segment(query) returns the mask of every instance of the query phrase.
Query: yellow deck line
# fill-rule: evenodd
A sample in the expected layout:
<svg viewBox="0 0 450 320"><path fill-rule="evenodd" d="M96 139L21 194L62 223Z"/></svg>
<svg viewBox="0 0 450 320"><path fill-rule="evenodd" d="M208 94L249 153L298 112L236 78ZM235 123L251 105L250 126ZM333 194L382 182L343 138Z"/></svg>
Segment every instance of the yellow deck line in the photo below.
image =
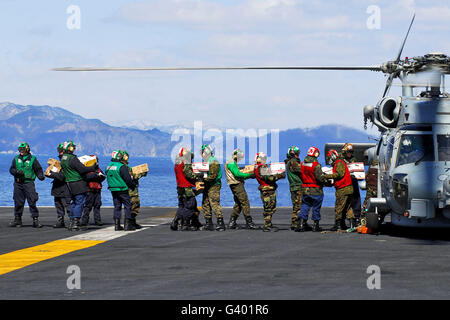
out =
<svg viewBox="0 0 450 320"><path fill-rule="evenodd" d="M103 240L57 240L48 243L7 253L0 256L0 275L40 262L46 260L79 250L94 246L106 242Z"/></svg>

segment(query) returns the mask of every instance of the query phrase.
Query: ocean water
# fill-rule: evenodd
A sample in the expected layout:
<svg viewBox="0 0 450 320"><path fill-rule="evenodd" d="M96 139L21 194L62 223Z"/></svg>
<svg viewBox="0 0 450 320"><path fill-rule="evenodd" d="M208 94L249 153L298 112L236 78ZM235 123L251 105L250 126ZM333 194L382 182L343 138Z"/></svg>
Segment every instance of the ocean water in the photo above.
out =
<svg viewBox="0 0 450 320"><path fill-rule="evenodd" d="M130 157L130 164L132 166L147 163L149 167L149 174L140 180L139 190L141 201L141 206L177 206L177 201L176 182L174 172L172 159L166 158ZM13 186L14 180L9 171L14 155L6 155L2 154L0 157L0 206L13 206ZM53 198L51 195L51 183L52 179L47 178L43 181L36 180L36 189L39 195L38 206L53 206ZM291 206L289 186L287 179L278 180L277 201L277 206ZM251 205L261 207L262 203L260 197L260 193L257 188L259 183L254 179L250 179L245 182L246 188ZM226 182L225 175L223 171L221 194L221 205L229 207L233 206L234 202L232 194ZM334 206L335 199L334 192L334 188L324 188L325 195L323 206ZM112 206L112 198L105 181L103 184L102 199L103 205L108 206ZM56 156L35 155L45 171L48 159ZM104 171L110 159L107 157L100 157L99 161L100 166ZM201 204L202 195L198 195L197 200L200 206ZM364 199L365 192L361 190L361 198Z"/></svg>

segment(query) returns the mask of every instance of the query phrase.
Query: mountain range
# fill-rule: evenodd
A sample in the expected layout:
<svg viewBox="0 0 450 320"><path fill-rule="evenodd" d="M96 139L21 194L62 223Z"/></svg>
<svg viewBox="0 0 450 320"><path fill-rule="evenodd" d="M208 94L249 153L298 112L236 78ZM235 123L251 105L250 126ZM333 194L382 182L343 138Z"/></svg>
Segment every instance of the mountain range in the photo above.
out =
<svg viewBox="0 0 450 320"><path fill-rule="evenodd" d="M77 154L94 154L106 156L111 154L113 149L125 149L133 156L160 157L169 157L173 148L177 142L171 140L172 135L170 131L180 127L174 126L152 126L152 129L142 129L120 126L114 126L97 119L88 119L59 107L23 105L6 102L0 104L0 153L16 153L18 144L24 140L30 144L33 153L38 154L51 155L55 154L57 145L61 142L68 140L74 141L77 146ZM368 142L368 134L360 130L336 124L329 124L310 129L290 129L279 132L279 144L280 160L284 159L287 149L293 145L299 146L303 154L312 145L322 148L326 142Z"/></svg>

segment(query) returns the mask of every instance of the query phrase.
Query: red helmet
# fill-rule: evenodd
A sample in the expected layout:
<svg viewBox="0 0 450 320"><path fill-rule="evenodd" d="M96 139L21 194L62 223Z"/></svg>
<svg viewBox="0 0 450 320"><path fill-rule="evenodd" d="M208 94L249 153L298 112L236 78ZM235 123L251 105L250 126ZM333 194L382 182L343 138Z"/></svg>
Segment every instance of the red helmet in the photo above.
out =
<svg viewBox="0 0 450 320"><path fill-rule="evenodd" d="M318 158L320 154L320 153L319 149L313 146L308 149L307 154L309 156Z"/></svg>
<svg viewBox="0 0 450 320"><path fill-rule="evenodd" d="M338 159L339 155L337 151L333 149L331 150L329 150L326 156L327 162L327 163L331 165L333 163Z"/></svg>

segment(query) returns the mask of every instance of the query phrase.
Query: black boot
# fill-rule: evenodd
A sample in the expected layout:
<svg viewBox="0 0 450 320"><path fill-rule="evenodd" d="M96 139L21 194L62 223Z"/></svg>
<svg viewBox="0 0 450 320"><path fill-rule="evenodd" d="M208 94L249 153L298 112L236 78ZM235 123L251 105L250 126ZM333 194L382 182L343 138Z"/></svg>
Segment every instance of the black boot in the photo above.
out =
<svg viewBox="0 0 450 320"><path fill-rule="evenodd" d="M203 225L200 222L197 214L194 213L191 218L191 225L195 232L196 231L201 230L203 229Z"/></svg>
<svg viewBox="0 0 450 320"><path fill-rule="evenodd" d="M239 229L239 226L238 226L236 221L238 217L233 215L229 217L231 218L230 219L228 227L230 229Z"/></svg>
<svg viewBox="0 0 450 320"><path fill-rule="evenodd" d="M245 216L246 224L246 229L250 229L255 230L260 228L258 227L253 223L252 218L250 215L249 216Z"/></svg>
<svg viewBox="0 0 450 320"><path fill-rule="evenodd" d="M345 222L345 221L344 217L340 222L341 222L340 225L340 229L344 231L348 229L348 228Z"/></svg>
<svg viewBox="0 0 450 320"><path fill-rule="evenodd" d="M205 223L204 230L209 231L214 231L214 226L212 220L212 218L207 218L206 220L205 218Z"/></svg>
<svg viewBox="0 0 450 320"><path fill-rule="evenodd" d="M322 229L319 225L319 220L315 220L314 223L312 230L314 232L321 232L322 230Z"/></svg>
<svg viewBox="0 0 450 320"><path fill-rule="evenodd" d="M302 218L300 218L298 222L297 227L296 226L295 232L303 232L307 231L306 226L307 225L305 220Z"/></svg>
<svg viewBox="0 0 450 320"><path fill-rule="evenodd" d="M38 217L33 217L33 222L32 227L35 228L40 228L44 227L39 223L39 221Z"/></svg>
<svg viewBox="0 0 450 320"><path fill-rule="evenodd" d="M337 231L341 230L342 220L343 219L338 219L334 221L336 222L335 223L334 226L329 230L332 231Z"/></svg>
<svg viewBox="0 0 450 320"><path fill-rule="evenodd" d="M217 224L216 231L225 231L226 229L223 218L218 218L217 220Z"/></svg>
<svg viewBox="0 0 450 320"><path fill-rule="evenodd" d="M9 224L9 227L22 227L22 220L20 216L15 216L14 221Z"/></svg>
<svg viewBox="0 0 450 320"><path fill-rule="evenodd" d="M120 219L116 218L114 218L115 227L115 231L119 231L124 230L122 226L121 227Z"/></svg>
<svg viewBox="0 0 450 320"><path fill-rule="evenodd" d="M81 230L80 222L80 218L74 218L73 221L71 229L71 231L77 231Z"/></svg>
<svg viewBox="0 0 450 320"><path fill-rule="evenodd" d="M136 230L137 229L141 229L142 227L141 225L136 222L136 218L137 214L133 213L131 214L132 216L132 220L134 224Z"/></svg>
<svg viewBox="0 0 450 320"><path fill-rule="evenodd" d="M134 224L134 222L132 218L130 219L126 218L125 220L125 224L123 230L128 231L132 231L136 230L136 228Z"/></svg>
<svg viewBox="0 0 450 320"><path fill-rule="evenodd" d="M357 220L356 218L352 218L351 220L350 218L350 228L357 228L358 226Z"/></svg>
<svg viewBox="0 0 450 320"><path fill-rule="evenodd" d="M271 224L269 225L264 225L263 230L263 232L275 232L279 231L279 228Z"/></svg>
<svg viewBox="0 0 450 320"><path fill-rule="evenodd" d="M170 225L170 229L174 231L178 231L179 221L180 219L176 216L175 216Z"/></svg>
<svg viewBox="0 0 450 320"><path fill-rule="evenodd" d="M197 231L198 229L192 226L192 218L186 218L183 220L183 224L182 231Z"/></svg>
<svg viewBox="0 0 450 320"><path fill-rule="evenodd" d="M56 224L52 227L54 228L65 228L64 216L58 216Z"/></svg>

